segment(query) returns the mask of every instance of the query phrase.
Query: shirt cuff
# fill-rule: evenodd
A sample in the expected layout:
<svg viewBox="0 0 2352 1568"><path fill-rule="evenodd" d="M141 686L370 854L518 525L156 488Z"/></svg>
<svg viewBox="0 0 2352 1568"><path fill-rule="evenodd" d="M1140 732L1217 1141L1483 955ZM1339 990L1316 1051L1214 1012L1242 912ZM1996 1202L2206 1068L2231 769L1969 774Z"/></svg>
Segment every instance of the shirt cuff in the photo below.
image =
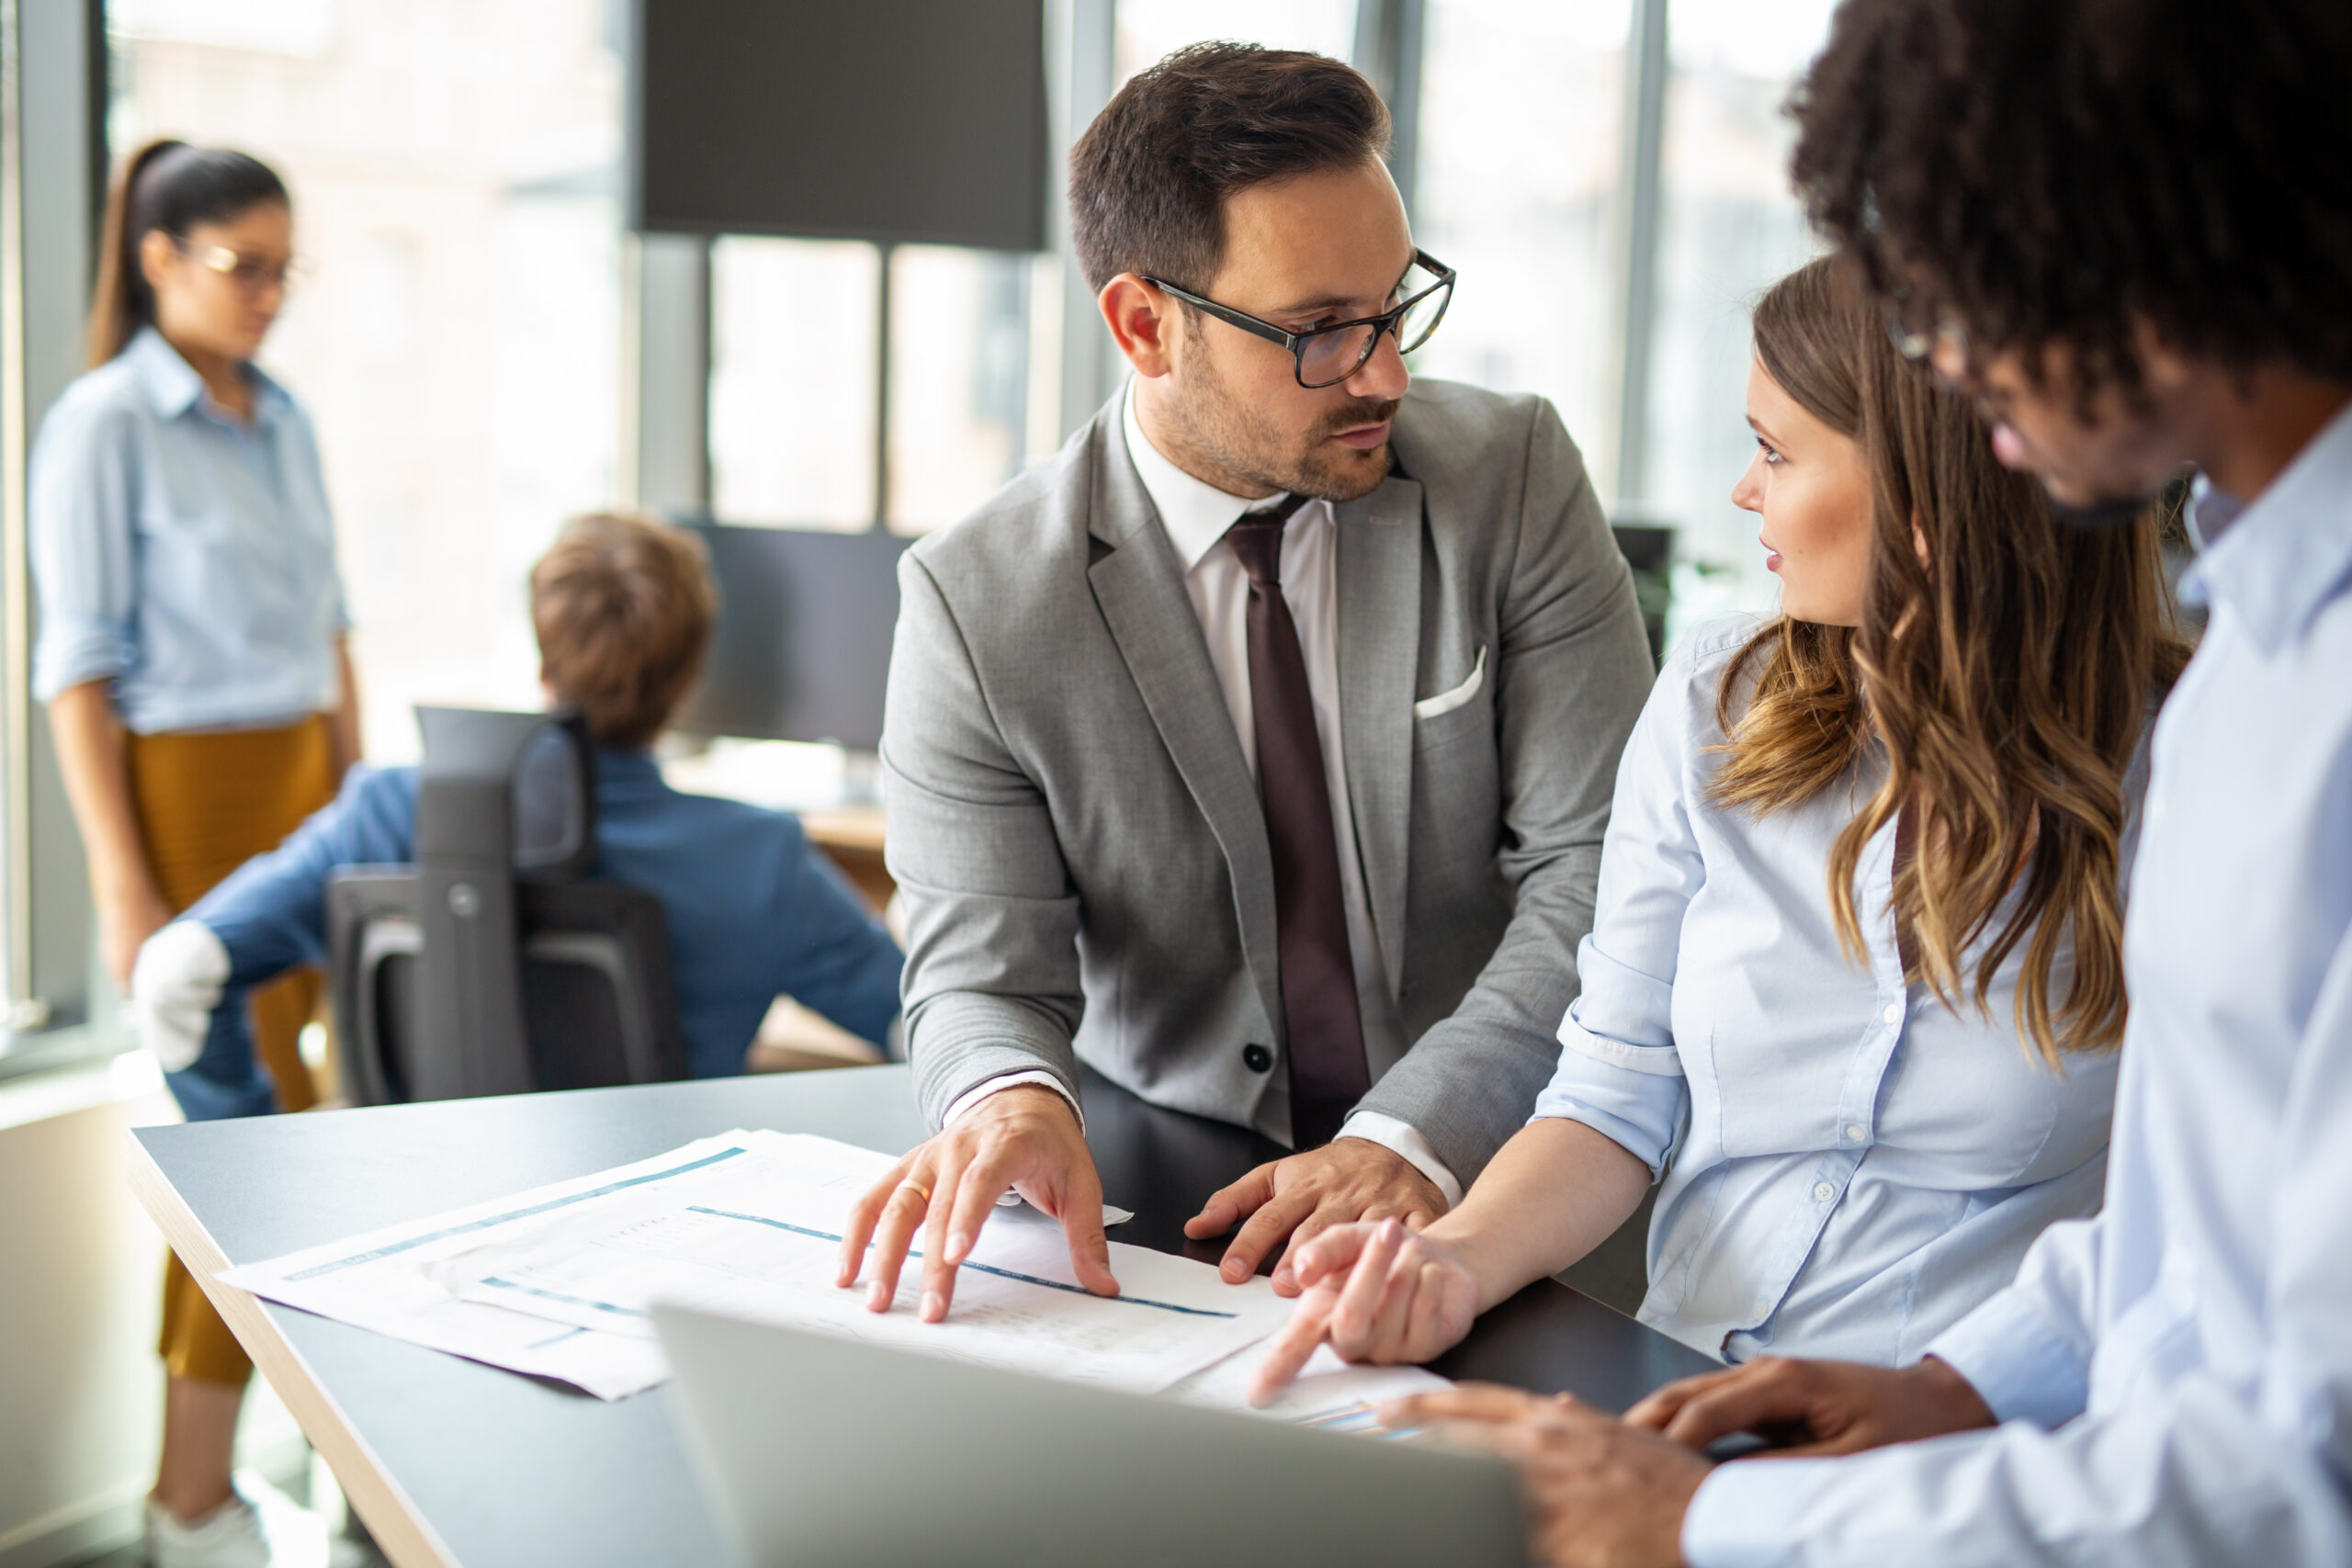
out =
<svg viewBox="0 0 2352 1568"><path fill-rule="evenodd" d="M117 679L132 664L133 649L118 629L60 616L45 626L33 654L33 694L38 701L51 702L68 689L94 681Z"/></svg>
<svg viewBox="0 0 2352 1568"><path fill-rule="evenodd" d="M1944 1361L1970 1383L1998 1422L2021 1419L2052 1430L2084 1412L2087 1400L2086 1370L2072 1348L2051 1330L2022 1291L2014 1288L1997 1293L1937 1337L1924 1352Z"/></svg>
<svg viewBox="0 0 2352 1568"><path fill-rule="evenodd" d="M1082 1108L1069 1088L1052 1074L1040 1070L1027 1070L1001 1075L985 1080L951 1103L942 1122L943 1127L953 1123L967 1111L992 1094L1017 1087L1035 1085L1050 1088L1067 1102L1079 1121L1081 1136L1085 1128Z"/></svg>
<svg viewBox="0 0 2352 1568"><path fill-rule="evenodd" d="M1690 1568L1784 1568L1798 1562L1796 1529L1798 1516L1835 1461L1775 1459L1729 1462L1716 1467L1701 1484L1685 1515L1680 1536L1681 1552Z"/></svg>
<svg viewBox="0 0 2352 1568"><path fill-rule="evenodd" d="M1337 1135L1372 1142L1386 1148L1405 1159L1438 1188L1450 1210L1460 1203L1464 1194L1462 1185L1422 1134L1408 1122L1377 1111L1356 1111L1348 1117Z"/></svg>

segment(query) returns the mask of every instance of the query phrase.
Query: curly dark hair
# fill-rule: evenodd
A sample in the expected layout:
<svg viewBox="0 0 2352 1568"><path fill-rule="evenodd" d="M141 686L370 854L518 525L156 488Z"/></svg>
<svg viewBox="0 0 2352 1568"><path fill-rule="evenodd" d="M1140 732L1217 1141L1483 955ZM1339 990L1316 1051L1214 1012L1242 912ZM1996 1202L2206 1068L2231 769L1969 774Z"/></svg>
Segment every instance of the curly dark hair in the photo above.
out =
<svg viewBox="0 0 2352 1568"><path fill-rule="evenodd" d="M1386 154L1391 130L1388 110L1369 81L1347 64L1320 55L1212 40L1177 51L1128 81L1100 113L1071 151L1069 186L1074 247L1091 288L1098 290L1123 271L1165 278L1194 290L1208 289L1222 263L1225 244L1223 201L1240 189L1280 179L1349 166Z"/></svg>
<svg viewBox="0 0 2352 1568"><path fill-rule="evenodd" d="M2143 321L2177 351L2238 369L2281 364L2325 379L2352 382L2352 2L2316 0L1845 0L1825 49L1790 104L1802 131L1792 171L1811 218L1914 327L1948 316L1982 349L2021 351L2038 374L2047 348L2064 347L2080 387L2139 385L2136 331Z"/></svg>

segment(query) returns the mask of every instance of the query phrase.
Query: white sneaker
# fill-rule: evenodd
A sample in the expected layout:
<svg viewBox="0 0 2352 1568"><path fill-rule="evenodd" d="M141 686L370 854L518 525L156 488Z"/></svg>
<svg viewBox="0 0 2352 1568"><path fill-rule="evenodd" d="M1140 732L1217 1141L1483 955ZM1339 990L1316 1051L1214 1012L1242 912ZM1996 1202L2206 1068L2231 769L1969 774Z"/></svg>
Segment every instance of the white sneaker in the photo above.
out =
<svg viewBox="0 0 2352 1568"><path fill-rule="evenodd" d="M358 1568L369 1560L356 1544L329 1535L325 1522L247 1471L236 1477L237 1493L198 1521L182 1522L152 1498L146 1503L145 1551L150 1568Z"/></svg>

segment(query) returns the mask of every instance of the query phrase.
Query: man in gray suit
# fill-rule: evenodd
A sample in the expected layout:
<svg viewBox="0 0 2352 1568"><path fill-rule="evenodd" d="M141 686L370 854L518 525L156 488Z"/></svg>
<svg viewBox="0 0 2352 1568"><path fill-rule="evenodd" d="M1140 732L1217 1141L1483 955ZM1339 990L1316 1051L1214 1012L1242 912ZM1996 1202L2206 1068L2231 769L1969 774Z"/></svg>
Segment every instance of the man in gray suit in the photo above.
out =
<svg viewBox="0 0 2352 1568"><path fill-rule="evenodd" d="M927 1224L920 1314L944 1316L957 1265L1008 1185L1063 1224L1080 1281L1114 1292L1077 1092L1080 1060L1153 1102L1253 1128L1296 1151L1215 1195L1187 1232L1211 1237L1247 1219L1222 1264L1231 1280L1329 1224L1391 1216L1417 1225L1443 1213L1524 1117L1557 1058L1555 1032L1575 993L1616 762L1653 676L1632 586L1567 434L1544 400L1409 379L1402 356L1438 325L1453 275L1415 246L1385 164L1387 113L1361 74L1323 57L1217 43L1176 53L1124 86L1072 152L1075 245L1134 379L1061 453L906 556L882 749L891 865L910 915L907 1032L924 1111L939 1131L861 1201L847 1229L840 1279L854 1283L874 1239L873 1308L888 1309L917 1228Z"/></svg>

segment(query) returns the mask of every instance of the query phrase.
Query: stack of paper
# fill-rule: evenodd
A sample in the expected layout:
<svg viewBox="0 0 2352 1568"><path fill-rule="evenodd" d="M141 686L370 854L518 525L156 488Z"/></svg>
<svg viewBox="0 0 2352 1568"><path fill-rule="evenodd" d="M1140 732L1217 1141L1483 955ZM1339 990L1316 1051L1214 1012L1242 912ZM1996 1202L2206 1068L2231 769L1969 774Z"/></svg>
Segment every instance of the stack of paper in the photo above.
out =
<svg viewBox="0 0 2352 1568"><path fill-rule="evenodd" d="M915 1318L921 1262L910 1260L889 1314L868 1313L864 1290L834 1286L842 1227L851 1206L895 1161L827 1138L738 1131L627 1167L226 1272L224 1281L269 1299L491 1364L561 1380L604 1398L624 1397L668 1376L646 1312L657 1301L1120 1389L1240 1407L1253 1346L1285 1321L1291 1308L1261 1280L1228 1286L1209 1265L1113 1242L1110 1259L1123 1293L1097 1298L1077 1284L1059 1225L1026 1207L995 1212L960 1272L949 1320L930 1325ZM1346 1369L1328 1355L1272 1413L1290 1419L1353 1419L1366 1400L1440 1382L1422 1372Z"/></svg>

